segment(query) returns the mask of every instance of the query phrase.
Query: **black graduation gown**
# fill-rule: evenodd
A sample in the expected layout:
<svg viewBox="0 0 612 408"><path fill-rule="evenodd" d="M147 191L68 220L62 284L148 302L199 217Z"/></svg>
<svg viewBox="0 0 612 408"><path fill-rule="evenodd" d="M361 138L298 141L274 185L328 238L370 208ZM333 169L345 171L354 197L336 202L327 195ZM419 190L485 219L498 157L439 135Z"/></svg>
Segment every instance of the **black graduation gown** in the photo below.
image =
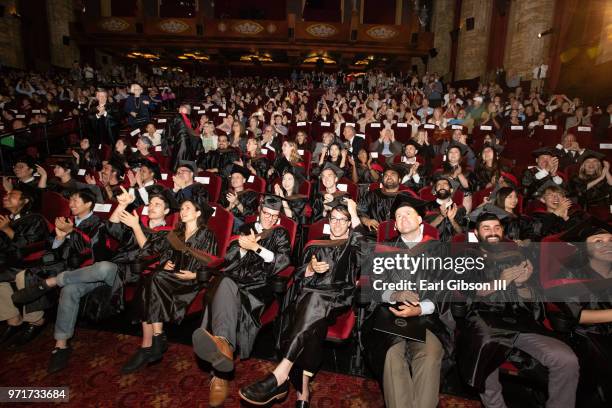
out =
<svg viewBox="0 0 612 408"><path fill-rule="evenodd" d="M511 214L501 220L502 225L504 228L504 234L508 239L513 240L517 240L534 239L534 233L533 222L532 218L524 215L513 215Z"/></svg>
<svg viewBox="0 0 612 408"><path fill-rule="evenodd" d="M439 234L439 240L443 242L450 242L456 233L449 219L444 217L444 220L436 227ZM464 206L458 206L457 212L455 216L455 219L459 226L465 229L468 222L467 214ZM425 217L426 222L431 223L441 212L440 207L435 200L429 206L430 208Z"/></svg>
<svg viewBox="0 0 612 408"><path fill-rule="evenodd" d="M105 106L107 114L98 118L96 115L98 113L97 104L94 104L88 115L88 120L89 134L92 139L90 141L93 146L98 146L98 144L105 144L113 146L117 138L120 123L117 109L115 105L108 102Z"/></svg>
<svg viewBox="0 0 612 408"><path fill-rule="evenodd" d="M608 206L612 201L612 186L610 186L605 178L591 188L587 190L587 184L592 180L586 180L581 178L577 175L574 175L571 179L569 185L569 192L572 197L576 197L578 202L583 208L587 209L594 206Z"/></svg>
<svg viewBox="0 0 612 408"><path fill-rule="evenodd" d="M102 164L96 145L96 148L91 147L85 151L80 149L76 149L79 155L79 165L78 163L79 168L83 168L89 170L94 170L98 171L102 169Z"/></svg>
<svg viewBox="0 0 612 408"><path fill-rule="evenodd" d="M372 292L372 298L362 330L362 341L365 353L365 357L377 380L382 383L386 355L389 349L396 344L405 340L401 337L374 330L376 312L379 307L387 307L380 304L382 301L380 292ZM445 351L445 356L449 357L454 349L452 317L450 317L449 304L445 303L444 294L430 291L418 290L419 299L428 299L436 305L436 311L429 315L418 317L420 323L433 333L440 341ZM410 249L399 237L389 244L399 250L407 251L415 257L424 252L428 256L442 256L443 246L426 235L419 245ZM412 281L423 279L432 281L442 279L441 275L434 279L431 275L425 276L423 270L404 278L405 270L385 270L384 282L398 282L405 278ZM442 314L449 323L448 327L441 319Z"/></svg>
<svg viewBox="0 0 612 408"><path fill-rule="evenodd" d="M225 179L230 176L231 168L235 161L239 161L240 157L239 153L235 148L221 149L211 150L205 154L203 151L198 155L197 163L199 168L207 170L217 168L219 176Z"/></svg>
<svg viewBox="0 0 612 408"><path fill-rule="evenodd" d="M570 229L581 222L585 218L586 214L578 209L573 211L570 209L569 217L567 221L553 213L542 211L537 211L532 214L533 226L533 238L538 241L547 236L557 234Z"/></svg>
<svg viewBox="0 0 612 408"><path fill-rule="evenodd" d="M314 373L318 368L323 357L322 345L326 338L328 327L334 324L336 318L352 306L357 281L359 278L362 259L362 239L358 232L352 231L347 239L334 241L330 240L314 241L306 250L302 258L301 266L296 271L293 284L284 299L280 327L281 331L278 347L284 357L293 362L297 372L304 370ZM327 272L305 277L306 269L313 255L317 260L327 262L330 267Z"/></svg>
<svg viewBox="0 0 612 408"><path fill-rule="evenodd" d="M201 145L199 137L195 135L193 130L188 128L184 123L181 116L175 118L170 128L172 131L172 169L176 170L177 166L180 161L195 161L197 156L198 146Z"/></svg>
<svg viewBox="0 0 612 408"><path fill-rule="evenodd" d="M291 249L289 235L285 228L278 226L266 231L261 231L259 245L274 253L274 260L266 264L261 257L252 251L248 251L241 258L238 240L232 241L226 253L221 275L215 278L211 288L207 293L207 304L205 308L203 321L210 327L210 313L208 313L208 305L214 297L218 283L224 278L230 278L238 285L241 308L238 321L237 336L241 359L248 358L252 350L256 336L261 325L260 319L266 305L270 304L273 299L272 287L269 283L273 277L289 266ZM243 225L243 230L255 230L254 224Z"/></svg>
<svg viewBox="0 0 612 408"><path fill-rule="evenodd" d="M367 217L375 220L379 222L382 222L390 219L390 209L398 193L399 192L387 193L380 189L376 189L365 194L362 200L358 203L357 210L360 217Z"/></svg>
<svg viewBox="0 0 612 408"><path fill-rule="evenodd" d="M149 323L162 322L180 322L183 318L188 307L210 276L208 267L189 253L175 250L167 238L172 231L160 231L151 236L143 248L135 253L136 258L130 259L131 262L141 258L154 258L159 257L159 265L151 273L144 275L137 290L134 303L134 312L137 320ZM184 243L188 247L214 255L217 253L217 242L213 233L208 228L200 229ZM197 277L192 280L181 280L174 274L180 270L186 270L196 273ZM175 265L175 271L169 271L162 269L167 261L172 261Z"/></svg>
<svg viewBox="0 0 612 408"><path fill-rule="evenodd" d="M144 187L149 197L156 194L161 194L167 189L163 185L157 184L154 184ZM136 208L148 204L144 200L139 191L138 186L134 186L134 191L135 201L131 204Z"/></svg>
<svg viewBox="0 0 612 408"><path fill-rule="evenodd" d="M242 206L244 211L241 213L235 206L231 211L234 217L244 221L245 217L250 216L256 214L259 206L260 198L260 194L252 190L244 190L239 192L238 193L238 199ZM228 190L222 191L219 200L218 199L219 204L225 208L229 207L229 202L226 197Z"/></svg>
<svg viewBox="0 0 612 408"><path fill-rule="evenodd" d="M535 196L544 185L546 183L551 184L549 183L557 184L553 181L553 177L549 174L544 177L538 180L535 175L539 170L537 167L533 167L525 170L522 176L521 183L523 187L524 191L524 196L531 199L535 197ZM557 186L565 188L564 183Z"/></svg>
<svg viewBox="0 0 612 408"><path fill-rule="evenodd" d="M14 232L14 236L12 240L2 231L0 231L0 282L10 282L15 280L16 274L24 268L19 263L24 256L28 255L26 252L27 246L39 242L47 241L49 236L49 231L46 221L42 215L36 213L22 214L19 219L10 221L9 226Z"/></svg>
<svg viewBox="0 0 612 408"><path fill-rule="evenodd" d="M537 270L524 286L532 289L533 299L526 300L519 296L514 283L509 284L506 290L495 292L486 297L478 297L475 292L471 294L471 305L466 317L459 325L459 335L456 342L458 367L462 376L470 386L483 390L486 378L508 358L513 350L513 344L520 333L535 333L546 335L546 329L540 324L545 316L538 285ZM491 247L484 258L485 266L481 271L474 269L468 278L475 282L489 282L500 277L501 272L507 268L519 264L528 258L512 243L503 242ZM466 254L474 258L485 255L482 250L470 246Z"/></svg>
<svg viewBox="0 0 612 408"><path fill-rule="evenodd" d="M45 279L54 276L63 271L77 269L85 265L110 259L110 252L106 246L106 231L100 219L94 214L83 221L67 236L59 247L47 251L49 257L54 259L26 270L25 283L26 288L38 285ZM26 305L26 313L46 309L54 305L54 292L50 292L32 303Z"/></svg>
<svg viewBox="0 0 612 408"><path fill-rule="evenodd" d="M608 380L612 375L612 368L610 364L612 357L612 323L588 324L579 324L580 317L583 310L612 310L612 292L608 291L588 296L587 299L570 299L565 303L555 303L564 315L571 320L573 328L573 335L569 337L569 343L577 355L580 361L582 383L594 386L601 385L605 400L608 401L612 400L612 383ZM562 269L560 276L569 279L578 279L592 281L605 280L602 276L587 265L569 265ZM580 249L586 250L586 247Z"/></svg>
<svg viewBox="0 0 612 408"><path fill-rule="evenodd" d="M324 202L326 191L318 191L315 195L312 207L312 221L313 223L320 220L324 218ZM348 193L337 190L335 194L334 192L335 201L337 201L344 196L348 196Z"/></svg>
<svg viewBox="0 0 612 408"><path fill-rule="evenodd" d="M266 155L262 155L254 158L250 158L244 155L242 159L245 166L250 163L250 164L255 170L258 177L265 179L269 179L268 172L270 168L270 163Z"/></svg>

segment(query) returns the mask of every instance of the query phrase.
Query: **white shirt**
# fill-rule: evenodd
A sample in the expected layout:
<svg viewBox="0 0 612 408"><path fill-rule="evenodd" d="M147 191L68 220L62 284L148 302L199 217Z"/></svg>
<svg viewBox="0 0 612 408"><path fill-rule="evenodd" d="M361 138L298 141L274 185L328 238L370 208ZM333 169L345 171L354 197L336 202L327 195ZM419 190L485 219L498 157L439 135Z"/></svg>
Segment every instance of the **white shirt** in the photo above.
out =
<svg viewBox="0 0 612 408"><path fill-rule="evenodd" d="M541 179L549 175L549 172L546 170L537 168L538 170L535 174L536 179L540 180ZM552 179L555 183L559 185L563 183L563 179L557 175L553 177L552 178Z"/></svg>

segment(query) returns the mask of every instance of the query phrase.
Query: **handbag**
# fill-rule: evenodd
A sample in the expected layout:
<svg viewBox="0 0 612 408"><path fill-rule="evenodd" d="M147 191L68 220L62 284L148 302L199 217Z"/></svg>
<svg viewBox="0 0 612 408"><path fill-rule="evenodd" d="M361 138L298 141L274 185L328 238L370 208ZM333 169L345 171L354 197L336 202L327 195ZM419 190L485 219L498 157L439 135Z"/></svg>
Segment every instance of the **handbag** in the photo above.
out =
<svg viewBox="0 0 612 408"><path fill-rule="evenodd" d="M122 284L117 285L118 274L116 274L112 286L105 284L100 285L84 296L80 305L80 316L94 322L98 322L120 313L124 310L123 297L124 288Z"/></svg>

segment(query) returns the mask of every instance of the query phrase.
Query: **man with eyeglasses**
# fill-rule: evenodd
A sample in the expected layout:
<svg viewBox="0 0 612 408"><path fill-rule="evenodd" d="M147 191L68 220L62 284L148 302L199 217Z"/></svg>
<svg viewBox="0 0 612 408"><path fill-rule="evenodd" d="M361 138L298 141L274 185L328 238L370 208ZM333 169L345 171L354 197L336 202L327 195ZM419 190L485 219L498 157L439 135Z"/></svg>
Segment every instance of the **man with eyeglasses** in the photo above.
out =
<svg viewBox="0 0 612 408"><path fill-rule="evenodd" d="M282 207L282 200L277 196L265 195L259 209L259 216L256 222L242 225L239 238L231 242L227 251L221 273L211 284L201 327L194 332L193 337L194 352L202 359L211 363L213 369L210 392L209 404L214 407L223 404L228 394L229 387L228 375L234 368L233 353L239 346L241 359L249 357L260 326L260 319L265 307L273 301L273 290L272 279L290 264L291 245L289 235L286 229L277 225Z"/></svg>
<svg viewBox="0 0 612 408"><path fill-rule="evenodd" d="M180 202L184 199L190 199L192 196L192 191L197 183L194 182L194 178L197 173L197 167L195 162L182 160L179 163L174 176L173 179L174 184L173 189L177 202Z"/></svg>
<svg viewBox="0 0 612 408"><path fill-rule="evenodd" d="M268 149L280 154L281 146L281 142L280 138L276 137L276 134L273 126L269 125L266 125L262 134L262 140L261 144L263 149Z"/></svg>
<svg viewBox="0 0 612 408"><path fill-rule="evenodd" d="M297 269L294 283L285 298L281 320L281 335L279 344L283 358L273 371L258 381L240 389L240 398L254 405L263 405L286 394L291 382L299 394L296 406L304 408L309 406L309 383L321 364L324 353L322 347L326 337L328 327L333 324L338 316L347 311L351 307L363 257L362 236L355 228L360 225L355 202L350 199L345 199L342 204L335 205L329 215L330 234L329 239L311 242L305 249L301 265Z"/></svg>
<svg viewBox="0 0 612 408"><path fill-rule="evenodd" d="M226 177L230 175L229 171L234 163L240 159L239 151L230 146L229 140L227 135L223 134L218 136L216 149L205 152L203 148L200 151L197 162L199 167L213 173L217 173L222 177Z"/></svg>

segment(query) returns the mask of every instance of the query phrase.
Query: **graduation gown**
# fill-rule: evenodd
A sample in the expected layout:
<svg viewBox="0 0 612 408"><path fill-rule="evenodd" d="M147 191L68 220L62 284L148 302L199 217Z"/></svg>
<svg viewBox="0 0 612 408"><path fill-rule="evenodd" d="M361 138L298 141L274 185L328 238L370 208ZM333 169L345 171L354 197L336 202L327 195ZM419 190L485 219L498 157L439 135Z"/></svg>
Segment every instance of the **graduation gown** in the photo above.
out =
<svg viewBox="0 0 612 408"><path fill-rule="evenodd" d="M189 161L195 161L198 153L198 149L201 144L199 136L195 134L194 130L196 127L194 122L189 119L187 119L192 127L187 126L182 116L178 115L173 119L169 128L170 130L169 140L171 140L173 145L172 152L172 169L176 170L177 166L180 160Z"/></svg>
<svg viewBox="0 0 612 408"><path fill-rule="evenodd" d="M206 153L202 150L198 156L197 161L198 167L207 170L217 168L219 176L225 179L229 177L231 168L235 161L239 161L240 157L239 153L235 148L222 149L211 150Z"/></svg>
<svg viewBox="0 0 612 408"><path fill-rule="evenodd" d="M249 163L255 170L257 176L264 179L268 179L268 171L271 165L266 155L261 155L256 157L252 158L245 156L241 157L246 167Z"/></svg>
<svg viewBox="0 0 612 408"><path fill-rule="evenodd" d="M567 221L553 213L542 211L537 211L532 214L533 237L537 240L540 240L546 236L553 235L566 231L578 224L584 219L586 215L583 211L570 209L568 213L569 217Z"/></svg>
<svg viewBox="0 0 612 408"><path fill-rule="evenodd" d="M364 195L363 199L358 203L357 210L360 217L367 217L375 220L379 222L382 222L390 219L390 209L398 193L399 192L387 193L381 189L370 191Z"/></svg>
<svg viewBox="0 0 612 408"><path fill-rule="evenodd" d="M610 205L612 201L612 186L610 186L605 178L591 188L587 190L587 185L591 180L582 179L578 175L574 175L571 179L569 185L569 191L571 196L577 198L578 203L584 208L588 209L589 207Z"/></svg>
<svg viewBox="0 0 612 408"><path fill-rule="evenodd" d="M386 354L391 347L405 339L395 335L374 330L376 312L379 307L388 307L381 305L382 300L380 292L372 292L372 301L368 308L362 331L362 341L366 359L377 380L382 383ZM431 300L436 306L435 312L429 315L417 317L422 325L433 333L440 341L445 351L445 357L450 356L454 347L453 340L452 324L447 327L440 318L441 314L450 319L449 305L444 302L444 293L438 293L430 291L418 290L419 298ZM424 235L422 241L416 246L411 249L399 237L385 246L377 246L377 251L386 252L390 250L405 251L418 257L422 252L428 256L444 256L441 252L443 247L430 236ZM419 271L414 275L410 275L406 270L385 270L383 278L385 282L398 282L403 279L417 281L421 279L434 280L430 273L426 276L424 271ZM432 272L437 275L437 280L442 279L439 272ZM409 276L404 276L407 272Z"/></svg>
<svg viewBox="0 0 612 408"><path fill-rule="evenodd" d="M11 220L9 226L14 232L14 236L12 240L2 231L0 231L0 282L10 282L15 280L16 274L24 268L19 264L23 257L29 255L26 253L27 246L39 242L43 242L48 240L49 232L46 220L42 215L36 213L22 214L17 220Z"/></svg>
<svg viewBox="0 0 612 408"><path fill-rule="evenodd" d="M245 217L251 216L256 214L259 207L260 199L260 194L252 190L244 190L237 193L239 202L241 203L244 211L240 212L236 207L232 208L231 212L234 216L236 218L243 220L245 219ZM226 197L226 196L229 191L226 190L221 193L219 200L218 199L219 204L225 208L229 208L229 202Z"/></svg>
<svg viewBox="0 0 612 408"><path fill-rule="evenodd" d="M526 300L519 296L515 284L511 282L505 290L495 292L486 297L478 297L476 293L472 293L470 309L459 327L459 335L456 343L458 368L462 376L470 386L483 390L486 378L508 358L513 350L513 344L520 333L535 333L546 335L547 331L540 322L544 319L544 304L540 301L541 297L538 286L536 270L530 279L523 285L532 289L533 299ZM527 258L514 243L503 242L490 246L484 258L485 266L481 271L474 269L468 277L474 282L488 282L499 278L504 269L520 264ZM467 251L467 255L475 258L485 254L481 249L470 246ZM537 262L532 262L537 269Z"/></svg>
<svg viewBox="0 0 612 408"><path fill-rule="evenodd" d="M318 368L323 357L322 345L326 338L328 327L334 324L337 317L348 310L352 305L357 282L359 278L362 259L362 237L358 232L352 231L347 239L337 240L313 241L303 255L301 265L296 272L293 283L284 299L280 325L281 333L278 346L283 356L294 363L299 374L304 370L314 373ZM330 267L326 273L316 273L308 277L304 276L313 255L318 261L326 261Z"/></svg>
<svg viewBox="0 0 612 408"><path fill-rule="evenodd" d="M207 266L189 252L175 249L168 238L169 234L174 234L174 231L160 231L151 236L143 248L135 253L135 257L127 260L133 261L144 258L149 259L159 257L159 264L151 273L144 275L137 290L134 302L134 313L137 320L149 323L160 322L180 322L183 318L188 307L211 276ZM187 247L213 255L217 253L217 242L213 232L206 228L200 229L184 242ZM186 270L196 273L196 279L190 280L181 280L174 275L181 270ZM175 270L169 271L162 269L168 260L175 264Z"/></svg>
<svg viewBox="0 0 612 408"><path fill-rule="evenodd" d="M241 308L238 321L237 335L240 359L248 358L251 353L257 334L261 325L260 320L265 307L271 303L273 299L272 287L268 284L273 278L290 264L290 257L291 249L289 235L285 228L278 226L258 234L262 237L258 244L274 253L274 260L267 264L259 255L252 251L247 251L242 257L237 239L232 241L226 253L221 275L215 278L211 288L207 293L203 321L209 328L210 324L210 314L208 310L208 306L214 297L218 283L224 278L230 278L238 285ZM250 230L255 230L254 224L247 224L241 228L245 231Z"/></svg>
<svg viewBox="0 0 612 408"><path fill-rule="evenodd" d="M545 187L545 184L554 184L560 187L564 188L564 183L558 184L554 181L552 176L549 174L544 177L538 180L535 175L539 170L537 167L533 167L524 171L521 181L524 191L525 197L530 198L534 198L536 195L536 193L541 193L541 189Z"/></svg>
<svg viewBox="0 0 612 408"><path fill-rule="evenodd" d="M97 146L100 144L105 144L113 146L117 138L118 132L120 125L119 114L115 105L107 102L105 106L106 111L106 115L98 117L96 115L98 112L96 103L88 113L88 125L91 139L90 141L92 146Z"/></svg>
<svg viewBox="0 0 612 408"><path fill-rule="evenodd" d="M326 191L318 191L315 195L312 207L312 221L313 223L320 220L324 218L324 207L325 207L324 203ZM334 202L338 202L342 197L347 196L348 198L348 193L337 190L333 195L335 196Z"/></svg>
<svg viewBox="0 0 612 408"><path fill-rule="evenodd" d="M442 222L436 226L439 233L439 240L443 242L450 242L456 233L454 228L451 222L448 218L444 218ZM437 216L441 214L440 207L436 201L432 201L426 214L425 218L426 222L431 223ZM467 213L464 206L458 206L457 212L454 218L460 227L465 228L468 223Z"/></svg>
<svg viewBox="0 0 612 408"><path fill-rule="evenodd" d="M84 220L62 241L61 245L56 248L48 250L45 257L50 259L34 267L27 269L25 275L25 288L39 285L43 279L55 276L62 271L72 270L101 261L109 260L111 255L106 245L106 231L101 220L93 214ZM51 308L55 303L55 292L51 291L35 301L26 305L26 313Z"/></svg>

